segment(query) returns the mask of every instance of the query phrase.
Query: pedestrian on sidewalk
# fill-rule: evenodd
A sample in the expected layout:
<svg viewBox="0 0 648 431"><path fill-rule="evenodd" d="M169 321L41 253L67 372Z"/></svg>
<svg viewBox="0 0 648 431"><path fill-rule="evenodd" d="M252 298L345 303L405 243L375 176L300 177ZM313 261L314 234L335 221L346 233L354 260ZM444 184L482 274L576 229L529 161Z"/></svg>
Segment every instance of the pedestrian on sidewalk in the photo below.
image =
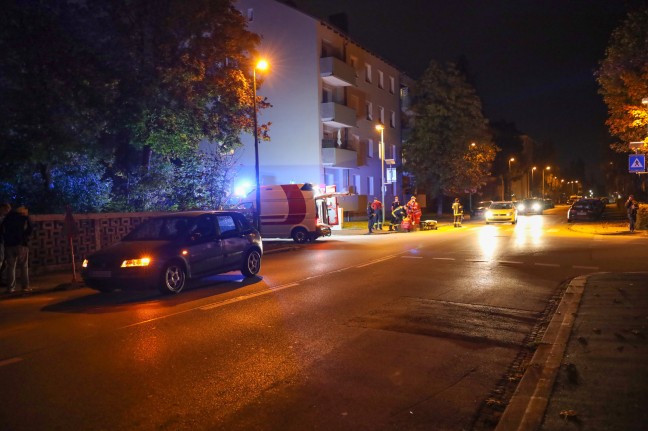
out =
<svg viewBox="0 0 648 431"><path fill-rule="evenodd" d="M632 234L634 232L636 223L638 206L639 206L635 199L633 195L629 195L628 199L625 204L629 221L629 230Z"/></svg>
<svg viewBox="0 0 648 431"><path fill-rule="evenodd" d="M4 241L0 232L0 285L5 285L5 279L4 274L6 267L6 258L4 250ZM4 203L0 205L0 226L6 216L11 210L11 205L8 203Z"/></svg>
<svg viewBox="0 0 648 431"><path fill-rule="evenodd" d="M416 200L416 196L411 196L410 201L406 205L408 216L411 220L412 225L412 229L417 230L420 228L420 220L422 213L421 207Z"/></svg>
<svg viewBox="0 0 648 431"><path fill-rule="evenodd" d="M375 220L375 212L373 208L371 203L370 202L367 206L368 226L368 234L372 234L373 232L373 228Z"/></svg>
<svg viewBox="0 0 648 431"><path fill-rule="evenodd" d="M21 272L21 288L23 292L28 292L32 290L29 287L29 276L28 272L29 250L28 245L33 229L31 222L29 218L27 209L22 206L7 214L0 226L0 233L3 238L7 262L8 284L7 293L13 293L16 289L16 266L19 265Z"/></svg>

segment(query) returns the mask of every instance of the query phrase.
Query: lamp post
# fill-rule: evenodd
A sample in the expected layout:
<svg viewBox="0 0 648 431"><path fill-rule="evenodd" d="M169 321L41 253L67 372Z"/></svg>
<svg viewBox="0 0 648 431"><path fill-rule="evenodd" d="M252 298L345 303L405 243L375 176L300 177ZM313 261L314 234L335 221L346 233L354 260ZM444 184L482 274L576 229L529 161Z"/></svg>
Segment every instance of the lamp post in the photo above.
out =
<svg viewBox="0 0 648 431"><path fill-rule="evenodd" d="M385 185L384 168L385 158L384 135L384 127L382 124L378 124L374 127L380 132L380 146L381 168L381 193L382 215L382 222L385 223L385 204L384 200L385 194Z"/></svg>
<svg viewBox="0 0 648 431"><path fill-rule="evenodd" d="M530 193L529 191L530 196L528 197L533 197L533 195L534 171L537 170L537 167L533 166L531 170L531 176Z"/></svg>
<svg viewBox="0 0 648 431"><path fill-rule="evenodd" d="M550 168L552 167L548 166L541 172L543 173L542 178L542 199L546 198L545 197L545 171L552 169Z"/></svg>
<svg viewBox="0 0 648 431"><path fill-rule="evenodd" d="M261 203L260 180L259 148L257 111L257 92L256 73L257 69L262 71L267 69L268 65L267 61L262 59L256 63L253 69L253 105L254 113L253 117L254 137L255 163L256 194L256 208L255 221L257 230L261 233L261 224L260 220L261 214Z"/></svg>
<svg viewBox="0 0 648 431"><path fill-rule="evenodd" d="M509 194L512 199L512 186L511 167L511 163L515 161L515 159L516 158L512 157L508 160L508 176Z"/></svg>

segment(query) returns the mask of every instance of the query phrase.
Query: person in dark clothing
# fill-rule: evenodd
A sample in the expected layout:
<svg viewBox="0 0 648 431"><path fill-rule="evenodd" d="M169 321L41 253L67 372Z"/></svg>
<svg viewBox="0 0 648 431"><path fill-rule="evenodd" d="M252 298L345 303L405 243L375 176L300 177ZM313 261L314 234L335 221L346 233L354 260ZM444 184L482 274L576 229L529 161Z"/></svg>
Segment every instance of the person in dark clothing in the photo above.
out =
<svg viewBox="0 0 648 431"><path fill-rule="evenodd" d="M4 274L6 267L6 261L4 249L4 243L1 232L0 235L0 284L4 285ZM0 205L0 226L5 217L11 210L11 205L8 203L4 203Z"/></svg>
<svg viewBox="0 0 648 431"><path fill-rule="evenodd" d="M625 204L629 221L629 232L634 233L637 216L638 203L634 199L633 195L630 195L627 200Z"/></svg>
<svg viewBox="0 0 648 431"><path fill-rule="evenodd" d="M367 206L368 226L368 232L369 234L373 233L373 227L375 220L375 211L373 208L371 203L370 202Z"/></svg>
<svg viewBox="0 0 648 431"><path fill-rule="evenodd" d="M19 265L21 270L21 288L24 293L30 291L28 270L29 250L28 245L33 229L26 207L19 207L16 210L9 212L0 225L0 233L3 239L7 261L8 293L13 293L16 289L16 266Z"/></svg>
<svg viewBox="0 0 648 431"><path fill-rule="evenodd" d="M390 226L390 230L398 231L401 223L403 219L407 214L407 209L403 206L397 206L392 212L392 226Z"/></svg>

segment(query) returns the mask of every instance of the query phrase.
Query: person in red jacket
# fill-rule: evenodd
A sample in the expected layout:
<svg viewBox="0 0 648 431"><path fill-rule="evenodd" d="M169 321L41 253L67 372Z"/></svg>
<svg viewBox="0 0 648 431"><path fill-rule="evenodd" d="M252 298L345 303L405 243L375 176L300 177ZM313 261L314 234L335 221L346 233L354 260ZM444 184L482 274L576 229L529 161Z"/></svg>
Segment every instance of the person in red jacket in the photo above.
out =
<svg viewBox="0 0 648 431"><path fill-rule="evenodd" d="M417 230L420 226L420 220L422 213L420 206L416 200L416 196L412 196L410 200L406 205L407 211L412 223L412 226Z"/></svg>
<svg viewBox="0 0 648 431"><path fill-rule="evenodd" d="M375 217L374 228L378 230L382 230L383 223L382 214L382 207L383 209L382 202L376 197L374 197L374 199L372 203L371 202L371 206L374 211Z"/></svg>

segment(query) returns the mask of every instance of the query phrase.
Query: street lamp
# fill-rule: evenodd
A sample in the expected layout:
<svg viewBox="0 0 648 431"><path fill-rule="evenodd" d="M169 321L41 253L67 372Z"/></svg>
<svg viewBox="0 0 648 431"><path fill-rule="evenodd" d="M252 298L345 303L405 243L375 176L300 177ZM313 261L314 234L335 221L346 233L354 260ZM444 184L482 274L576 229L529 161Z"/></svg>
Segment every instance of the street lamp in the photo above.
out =
<svg viewBox="0 0 648 431"><path fill-rule="evenodd" d="M260 220L261 214L261 203L260 180L259 148L257 110L257 90L256 73L257 69L264 72L268 67L267 60L261 59L256 64L253 69L253 105L254 113L253 117L254 137L255 161L256 194L256 208L255 221L257 230L261 233L261 224Z"/></svg>
<svg viewBox="0 0 648 431"><path fill-rule="evenodd" d="M382 214L382 223L385 223L385 204L384 200L385 194L385 184L384 169L385 157L384 134L384 127L382 124L378 124L374 127L380 132L380 144L381 166L381 192Z"/></svg>
<svg viewBox="0 0 648 431"><path fill-rule="evenodd" d="M542 199L546 198L545 197L545 171L552 169L550 168L552 167L548 166L541 172L543 173L542 180Z"/></svg>
<svg viewBox="0 0 648 431"><path fill-rule="evenodd" d="M534 175L533 175L535 170L537 170L537 167L533 166L531 170L531 183L529 189L529 197L533 197L533 191Z"/></svg>
<svg viewBox="0 0 648 431"><path fill-rule="evenodd" d="M512 186L511 167L511 163L515 161L515 159L516 158L512 157L508 160L508 178L509 194L512 199Z"/></svg>

